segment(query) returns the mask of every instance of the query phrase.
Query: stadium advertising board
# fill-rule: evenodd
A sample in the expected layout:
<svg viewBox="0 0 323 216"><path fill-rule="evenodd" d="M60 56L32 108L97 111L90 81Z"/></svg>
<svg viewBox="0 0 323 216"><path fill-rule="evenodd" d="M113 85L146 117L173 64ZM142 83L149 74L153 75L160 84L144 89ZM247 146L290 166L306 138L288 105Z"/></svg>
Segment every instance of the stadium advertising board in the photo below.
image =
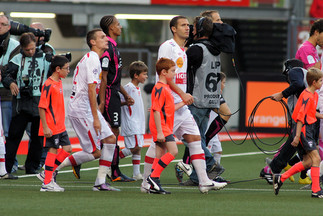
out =
<svg viewBox="0 0 323 216"><path fill-rule="evenodd" d="M135 0L137 1L131 0L44 0L42 1L63 2L84 3L106 3L127 4L139 4L148 5L152 4L159 5L189 5L193 6L197 5L206 6L219 6L240 7L249 7L250 5L250 0Z"/></svg>
<svg viewBox="0 0 323 216"><path fill-rule="evenodd" d="M257 82L247 82L246 91L246 113L245 126L247 126L249 117L257 103L262 99L275 93L280 92L284 89L288 87L288 84L284 82ZM261 105L257 111L254 120L254 127L263 127L282 128L285 126L286 122L284 111L282 106L278 102L271 100L265 100Z"/></svg>
<svg viewBox="0 0 323 216"><path fill-rule="evenodd" d="M82 3L101 3L118 4L132 4L147 5L151 4L151 0L135 0L137 1L131 0L49 0L52 2L65 2Z"/></svg>
<svg viewBox="0 0 323 216"><path fill-rule="evenodd" d="M275 93L280 92L288 87L288 83L284 82L283 80L278 78L274 79L259 76L258 79L246 79L246 76L243 81L244 91L241 91L240 96L240 122L239 127L240 131L247 131L249 118L257 104L260 101L264 98L270 96ZM270 99L266 99L259 105L253 118L253 126L255 130L263 132L272 132L277 133L282 129L286 127L287 120L285 116L285 112L283 107L280 103ZM284 99L286 103L288 102Z"/></svg>
<svg viewBox="0 0 323 216"><path fill-rule="evenodd" d="M166 5L164 4L171 5L198 5L217 6L223 6L242 7L249 7L250 3L250 0L151 0L151 4L157 4Z"/></svg>

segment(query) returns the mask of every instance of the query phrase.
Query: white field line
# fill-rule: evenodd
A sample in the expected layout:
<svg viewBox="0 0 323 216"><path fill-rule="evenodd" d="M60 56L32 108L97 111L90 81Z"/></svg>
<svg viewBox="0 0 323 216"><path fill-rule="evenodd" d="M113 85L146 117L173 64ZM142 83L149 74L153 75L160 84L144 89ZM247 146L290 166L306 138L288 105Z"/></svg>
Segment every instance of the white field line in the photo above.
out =
<svg viewBox="0 0 323 216"><path fill-rule="evenodd" d="M231 185L229 185L225 188L221 190L230 191L246 191L265 192L271 192L274 190L272 189L266 189L242 188L231 188ZM0 187L35 187L39 188L40 186L40 184L0 184ZM164 186L162 187L166 189L183 190L194 190L198 191L198 187L189 186L187 187L181 186L183 187L175 186ZM64 188L83 188L89 190L89 186L87 185L66 185L65 183ZM308 193L309 191L310 190L290 189L284 189L280 191L289 192L304 192ZM140 186L116 186L120 189L140 189ZM115 193L117 192L112 192Z"/></svg>
<svg viewBox="0 0 323 216"><path fill-rule="evenodd" d="M227 154L221 156L223 157L233 157L246 156L253 155L264 154L261 152L248 152L246 153ZM80 170L82 171L87 171L96 170L99 168L97 167L93 167L89 168L84 168ZM37 175L35 174L31 174L33 175L20 175L19 178L23 178L34 177ZM60 173L58 174L65 173L70 173L74 171L70 170L63 170L58 172ZM133 165L131 164L121 164L123 165L119 165L119 167L128 167ZM173 160L172 163L176 163L182 160ZM144 165L144 163L141 163L141 165ZM128 157L130 157L129 155Z"/></svg>

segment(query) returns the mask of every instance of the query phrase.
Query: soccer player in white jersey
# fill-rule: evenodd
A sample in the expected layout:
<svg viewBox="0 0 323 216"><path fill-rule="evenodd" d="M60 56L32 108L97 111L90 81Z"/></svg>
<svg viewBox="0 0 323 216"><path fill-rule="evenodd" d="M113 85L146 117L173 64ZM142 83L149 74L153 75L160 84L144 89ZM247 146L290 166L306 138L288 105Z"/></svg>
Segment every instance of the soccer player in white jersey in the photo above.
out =
<svg viewBox="0 0 323 216"><path fill-rule="evenodd" d="M79 139L82 151L76 153L65 159L61 165L56 169L60 169L67 166L76 166L93 160L99 158L99 168L93 191L104 191L119 190L110 186L106 181L106 176L111 170L111 164L116 143L116 139L110 128L100 112L98 111L97 96L98 91L97 86L99 82L99 75L101 71L101 64L99 58L108 47L108 40L104 32L100 29L95 29L87 32L87 43L91 50L79 61L74 72L72 91L67 111L69 119Z"/></svg>
<svg viewBox="0 0 323 216"><path fill-rule="evenodd" d="M209 190L218 190L223 188L228 184L224 183L220 183L210 180L207 175L204 151L201 146L201 140L199 130L187 106L184 106L175 112L174 125L174 134L179 139L184 139L188 144L192 163L196 170L199 181L199 189L201 193L208 193ZM187 58L184 46L185 42L189 35L189 23L186 17L182 16L175 16L170 22L170 29L173 34L173 38L163 43L160 47L158 53L158 59L163 57L168 58L174 61L176 65L176 75L175 80L167 80L170 86L173 91L174 101L175 104L181 102L182 98L176 93L181 92L186 92L186 86ZM150 159L155 157L153 148L155 147L153 143L146 153L144 173L144 179L146 178L146 172L148 172ZM149 191L149 187L147 187L147 182L144 180L141 189L142 192Z"/></svg>
<svg viewBox="0 0 323 216"><path fill-rule="evenodd" d="M129 96L134 100L134 105L128 106L126 101L121 94L121 119L122 117L121 126L121 134L124 138L125 148L120 151L119 154L120 159L132 154L133 172L133 179L138 180L142 180L143 178L140 172L141 150L143 146L144 142L145 124L145 112L139 84L145 82L148 77L148 68L143 61L135 61L130 64L129 69L129 73L131 78L131 82L130 82L123 87Z"/></svg>

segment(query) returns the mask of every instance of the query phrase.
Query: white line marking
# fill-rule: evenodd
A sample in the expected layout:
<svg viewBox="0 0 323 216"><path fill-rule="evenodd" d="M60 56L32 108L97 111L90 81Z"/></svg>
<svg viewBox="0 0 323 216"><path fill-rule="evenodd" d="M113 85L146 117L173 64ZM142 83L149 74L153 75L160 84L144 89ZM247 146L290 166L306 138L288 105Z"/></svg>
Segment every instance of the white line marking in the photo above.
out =
<svg viewBox="0 0 323 216"><path fill-rule="evenodd" d="M271 192L274 190L272 189L265 189L243 188L230 188L230 185L229 185L225 188L221 190L232 191L254 191ZM163 188L178 190L194 190L198 191L198 187L188 186L163 186ZM39 187L42 185L38 184L1 184L0 187L2 186L5 187ZM72 184L74 185L59 184L62 186L63 185L64 188L85 188L91 190L89 189L89 185L78 185ZM289 192L309 192L309 190L291 189L284 189L280 191ZM122 189L136 189L140 190L140 186L117 186L117 188Z"/></svg>
<svg viewBox="0 0 323 216"><path fill-rule="evenodd" d="M264 154L261 152L248 152L246 153L227 154L221 156L223 157L231 157L246 156L253 155ZM21 175L17 177L21 178L36 177L36 174L31 174L27 175ZM89 168L84 168L80 170L82 171L87 171L96 170L99 168L97 167L93 167ZM74 171L70 170L62 170L64 171L59 171L59 174L64 173L70 173ZM133 165L131 164L121 164L123 165L119 165L119 167L129 167ZM182 160L178 159L178 160L174 160L170 163L176 163ZM142 165L144 165L144 163L139 164ZM96 160L98 160L97 158Z"/></svg>

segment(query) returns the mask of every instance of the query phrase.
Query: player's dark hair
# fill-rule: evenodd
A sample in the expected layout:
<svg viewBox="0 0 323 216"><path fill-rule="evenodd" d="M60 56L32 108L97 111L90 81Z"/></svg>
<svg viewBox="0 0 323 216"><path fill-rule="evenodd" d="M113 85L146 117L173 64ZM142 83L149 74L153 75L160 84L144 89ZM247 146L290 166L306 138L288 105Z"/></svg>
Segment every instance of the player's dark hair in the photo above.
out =
<svg viewBox="0 0 323 216"><path fill-rule="evenodd" d="M69 62L69 60L64 56L59 55L55 55L52 60L51 63L50 68L51 66L51 71L54 72L55 72L56 68L56 67L60 67L60 68L64 67L65 64Z"/></svg>
<svg viewBox="0 0 323 216"><path fill-rule="evenodd" d="M26 32L28 33L23 33L21 36L19 41L22 48L24 48L28 46L31 42L35 42L36 44L36 38L34 34L30 32Z"/></svg>
<svg viewBox="0 0 323 216"><path fill-rule="evenodd" d="M317 68L313 67L312 67L310 68L309 68L307 73L306 76L306 80L308 84L308 86L311 86L312 85L314 81L318 81L322 76L323 78L323 74L322 71Z"/></svg>
<svg viewBox="0 0 323 216"><path fill-rule="evenodd" d="M134 79L134 76L135 74L139 76L140 74L140 73L144 72L148 72L148 68L144 62L140 61L135 61L131 63L129 67L129 72L131 79Z"/></svg>
<svg viewBox="0 0 323 216"><path fill-rule="evenodd" d="M311 36L316 32L314 31L318 31L318 33L319 33L323 32L323 19L319 19L315 21L312 26L310 30L310 36Z"/></svg>
<svg viewBox="0 0 323 216"><path fill-rule="evenodd" d="M167 72L171 67L175 66L175 62L170 59L166 58L161 58L157 61L156 66L156 71L158 75L160 75L162 70L165 69Z"/></svg>
<svg viewBox="0 0 323 216"><path fill-rule="evenodd" d="M112 15L105 15L107 16L103 16L100 21L100 26L103 31L106 35L110 36L109 33L109 28L112 23L116 20L116 17Z"/></svg>
<svg viewBox="0 0 323 216"><path fill-rule="evenodd" d="M96 38L95 34L97 33L95 32L102 31L102 29L98 28L91 30L87 33L86 40L87 44L91 50L92 46L92 45L90 41L93 40L97 39Z"/></svg>
<svg viewBox="0 0 323 216"><path fill-rule="evenodd" d="M172 30L173 25L175 27L177 27L178 21L180 19L187 19L187 17L183 16L179 15L181 16L176 16L172 18L169 24L170 25L170 29L172 33L173 34L174 34Z"/></svg>

